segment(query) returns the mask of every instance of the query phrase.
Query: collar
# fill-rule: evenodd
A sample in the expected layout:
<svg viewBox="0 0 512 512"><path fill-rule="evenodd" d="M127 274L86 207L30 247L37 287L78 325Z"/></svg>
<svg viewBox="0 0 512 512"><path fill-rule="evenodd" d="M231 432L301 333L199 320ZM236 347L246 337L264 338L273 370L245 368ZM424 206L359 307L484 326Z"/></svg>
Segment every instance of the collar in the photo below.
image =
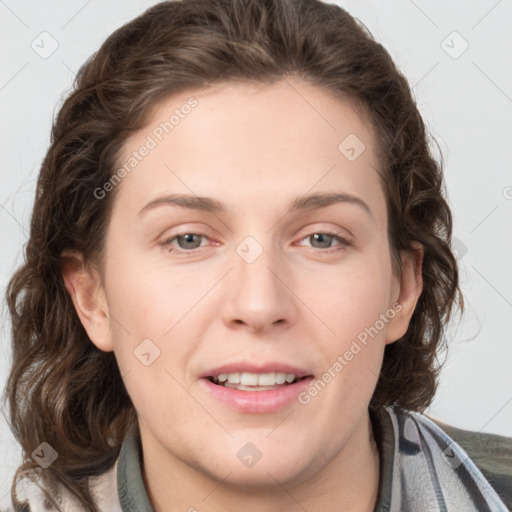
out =
<svg viewBox="0 0 512 512"><path fill-rule="evenodd" d="M154 512L146 490L142 475L142 451L140 435L138 425L127 433L119 454L117 470L117 486L119 501L123 512Z"/></svg>
<svg viewBox="0 0 512 512"><path fill-rule="evenodd" d="M370 417L379 453L379 485L377 502L373 512L399 512L405 510L412 512L434 511L455 512L462 510L477 510L481 512L504 512L508 510L489 483L461 447L433 422L423 415L396 407L387 407L376 410L370 409ZM119 500L123 512L154 512L142 477L142 449L138 426L127 433L120 452L117 469L117 487Z"/></svg>
<svg viewBox="0 0 512 512"><path fill-rule="evenodd" d="M376 506L373 512L400 512L404 510L411 512L435 511L444 512L474 511L485 512L507 512L507 508L496 492L464 450L437 425L425 415L395 407L383 408L372 413L374 430L381 455L379 492Z"/></svg>

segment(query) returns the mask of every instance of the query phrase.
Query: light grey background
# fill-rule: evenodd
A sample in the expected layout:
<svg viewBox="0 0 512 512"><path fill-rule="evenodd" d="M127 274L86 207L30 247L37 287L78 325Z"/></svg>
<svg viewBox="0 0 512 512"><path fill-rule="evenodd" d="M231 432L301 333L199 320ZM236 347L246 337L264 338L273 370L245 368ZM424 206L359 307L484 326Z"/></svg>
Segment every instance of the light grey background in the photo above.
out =
<svg viewBox="0 0 512 512"><path fill-rule="evenodd" d="M512 185L512 70L510 57L512 48L512 4L510 0L453 1L399 0L386 2L354 0L338 2L366 24L391 53L410 81L424 119L439 142L445 156L448 193L455 220L456 248L460 259L462 288L466 298L467 311L461 323L450 328L450 348L435 401L427 413L453 425L468 429L512 436ZM21 251L26 240L35 183L40 164L49 142L51 121L61 100L69 91L77 69L112 31L157 2L148 0L118 0L106 2L95 0L45 0L0 0L0 31L3 41L0 51L0 235L0 287L3 295L8 278L21 261ZM5 422L0 417L0 507L7 504L11 478L21 454ZM3 302L0 341L0 382L4 385L10 361L9 325ZM53 46L59 46L47 57Z"/></svg>

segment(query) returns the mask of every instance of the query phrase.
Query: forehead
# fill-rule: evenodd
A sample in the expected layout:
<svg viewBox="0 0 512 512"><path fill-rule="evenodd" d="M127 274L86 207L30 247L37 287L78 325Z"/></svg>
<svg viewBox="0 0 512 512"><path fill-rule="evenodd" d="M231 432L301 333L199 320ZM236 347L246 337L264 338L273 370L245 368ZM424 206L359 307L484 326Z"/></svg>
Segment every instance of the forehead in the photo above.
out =
<svg viewBox="0 0 512 512"><path fill-rule="evenodd" d="M171 96L154 107L146 127L130 137L125 143L118 162L130 170L117 192L123 200L140 203L153 199L163 191L221 198L225 204L242 208L290 201L309 192L331 190L365 197L377 209L376 216L382 216L382 193L372 127L351 103L336 98L324 90L303 82L287 79L271 84L217 84L202 90L192 90ZM150 147L142 158L134 156L143 146Z"/></svg>

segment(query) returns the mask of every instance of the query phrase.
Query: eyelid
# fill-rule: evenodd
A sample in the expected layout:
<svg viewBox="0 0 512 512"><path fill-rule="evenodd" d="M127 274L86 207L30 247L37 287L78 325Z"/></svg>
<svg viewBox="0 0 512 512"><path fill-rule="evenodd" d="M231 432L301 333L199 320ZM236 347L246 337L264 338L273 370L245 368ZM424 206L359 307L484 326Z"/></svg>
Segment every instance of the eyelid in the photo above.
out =
<svg viewBox="0 0 512 512"><path fill-rule="evenodd" d="M157 239L163 240L158 243L166 242L177 237L185 235L190 234L200 235L211 239L213 236L213 231L202 223L183 223L168 227L158 235Z"/></svg>
<svg viewBox="0 0 512 512"><path fill-rule="evenodd" d="M355 239L354 235L346 229L338 226L326 227L325 224L319 223L315 223L300 231L305 234L299 236L300 240L317 233L327 234L339 238L348 243L353 243Z"/></svg>

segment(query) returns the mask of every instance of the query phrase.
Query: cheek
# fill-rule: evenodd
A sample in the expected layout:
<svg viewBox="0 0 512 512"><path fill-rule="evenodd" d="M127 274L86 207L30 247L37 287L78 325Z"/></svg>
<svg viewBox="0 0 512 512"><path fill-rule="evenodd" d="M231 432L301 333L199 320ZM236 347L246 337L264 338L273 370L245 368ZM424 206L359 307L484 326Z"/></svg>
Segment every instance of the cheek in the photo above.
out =
<svg viewBox="0 0 512 512"><path fill-rule="evenodd" d="M318 314L334 332L319 338L319 348L323 353L323 370L315 389L311 388L303 398L305 403L320 394L324 397L319 402L329 403L334 419L342 427L344 421L351 421L344 413L340 415L338 411L351 411L362 410L369 402L378 379L385 345L385 332L390 318L385 316L388 310L389 286L386 275L369 265L364 272L348 272L332 281L326 294L316 293L316 305Z"/></svg>
<svg viewBox="0 0 512 512"><path fill-rule="evenodd" d="M144 389L170 389L175 383L167 372L174 374L181 373L186 364L209 320L208 316L203 313L208 301L201 299L212 287L217 278L210 273L201 277L197 272L167 267L146 261L143 265L135 257L120 259L111 265L108 282L109 309L112 315L111 325L115 354L122 373L130 376L125 385L135 396ZM130 389L130 382L136 382ZM145 363L150 361L150 365L146 367Z"/></svg>
<svg viewBox="0 0 512 512"><path fill-rule="evenodd" d="M300 297L307 297L307 306L337 335L335 343L346 342L373 325L379 320L381 314L385 314L390 305L391 289L391 272L390 267L384 265L375 258L368 257L347 268L331 271L322 278L317 275L313 281L303 283Z"/></svg>
<svg viewBox="0 0 512 512"><path fill-rule="evenodd" d="M108 281L109 309L113 315L128 331L136 333L140 336L163 339L176 324L191 311L212 285L212 278L207 276L201 277L193 270L184 271L177 267L166 266L146 258L127 257L114 260L109 270Z"/></svg>
<svg viewBox="0 0 512 512"><path fill-rule="evenodd" d="M146 271L130 263L119 267L110 277L111 299L108 304L113 316L111 323L115 354L125 386L138 414L142 417L169 424L176 415L186 412L190 404L179 383L183 381L181 370L188 360L197 336L187 321L187 313L191 308L192 297L197 303L198 291L188 288L173 273L167 272L167 277L155 269ZM174 399L162 407L163 400L170 395Z"/></svg>

